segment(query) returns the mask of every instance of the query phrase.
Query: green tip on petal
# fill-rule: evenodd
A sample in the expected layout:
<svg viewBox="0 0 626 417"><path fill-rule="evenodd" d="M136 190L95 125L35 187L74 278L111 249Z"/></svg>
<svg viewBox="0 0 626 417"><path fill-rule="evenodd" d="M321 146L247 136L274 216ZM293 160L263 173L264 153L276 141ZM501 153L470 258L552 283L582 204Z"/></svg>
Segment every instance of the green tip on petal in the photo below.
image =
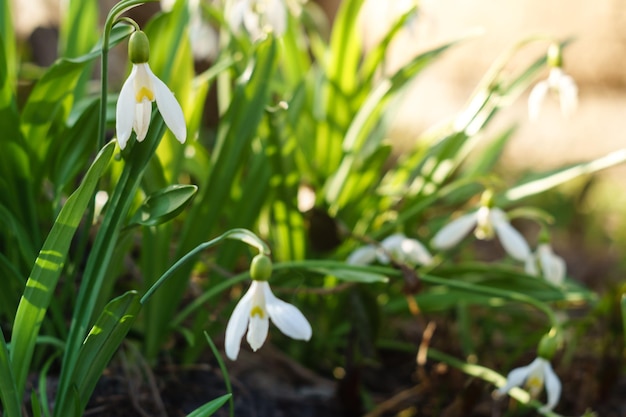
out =
<svg viewBox="0 0 626 417"><path fill-rule="evenodd" d="M269 257L263 254L259 254L253 258L250 268L250 275L252 280L259 281L267 281L271 277L272 271L272 263Z"/></svg>
<svg viewBox="0 0 626 417"><path fill-rule="evenodd" d="M545 244L549 244L551 240L549 231L544 227L543 226L538 237L538 241L541 245L541 243Z"/></svg>
<svg viewBox="0 0 626 417"><path fill-rule="evenodd" d="M128 52L130 61L134 64L139 64L148 62L149 58L149 41L146 35L143 31L135 31L130 37L128 47Z"/></svg>
<svg viewBox="0 0 626 417"><path fill-rule="evenodd" d="M543 336L539 343L538 349L537 350L538 356L549 361L553 358L555 354L559 344L558 339L558 335L556 331L553 330Z"/></svg>
<svg viewBox="0 0 626 417"><path fill-rule="evenodd" d="M490 189L486 189L481 196L481 206L492 208L494 205L494 194L492 190Z"/></svg>
<svg viewBox="0 0 626 417"><path fill-rule="evenodd" d="M562 68L562 51L560 45L556 43L552 43L548 49L547 56L547 63L550 68Z"/></svg>

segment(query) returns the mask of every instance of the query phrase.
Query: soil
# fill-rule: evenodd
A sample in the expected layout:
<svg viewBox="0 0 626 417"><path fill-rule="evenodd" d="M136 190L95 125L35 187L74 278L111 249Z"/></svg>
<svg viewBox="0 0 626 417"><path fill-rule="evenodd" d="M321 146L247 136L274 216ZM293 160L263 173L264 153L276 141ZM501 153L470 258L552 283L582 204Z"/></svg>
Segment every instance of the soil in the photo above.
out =
<svg viewBox="0 0 626 417"><path fill-rule="evenodd" d="M493 386L481 380L470 377L444 364L428 361L424 367L417 366L415 355L382 350L377 353L378 363L373 366L347 370L340 380L323 376L304 368L268 343L256 354L243 349L237 362L227 362L233 389L234 415L238 417L358 417L414 416L467 417L531 416L539 415L504 397L496 399L492 396ZM99 383L84 415L93 417L162 416L172 417L185 416L203 404L226 393L223 377L216 362L211 360L196 366L159 365L152 371L133 365L120 366L118 359ZM580 416L587 410L595 411L598 417L613 417L626 416L626 379L619 371L622 365L621 349L612 345L600 359L582 355L575 357L569 370L557 363L555 370L561 378L564 388L560 403L555 411L566 416ZM221 417L229 416L229 402L214 415ZM369 413L365 412L364 397L376 405ZM520 365L533 358L520 358Z"/></svg>

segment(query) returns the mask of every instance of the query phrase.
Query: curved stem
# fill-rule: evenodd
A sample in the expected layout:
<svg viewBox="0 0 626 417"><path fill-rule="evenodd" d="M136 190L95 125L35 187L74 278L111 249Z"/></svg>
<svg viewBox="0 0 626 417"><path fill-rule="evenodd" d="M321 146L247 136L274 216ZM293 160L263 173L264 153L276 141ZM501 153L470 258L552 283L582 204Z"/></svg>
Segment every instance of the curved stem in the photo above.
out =
<svg viewBox="0 0 626 417"><path fill-rule="evenodd" d="M543 312L548 318L553 328L558 328L560 325L552 309L545 303L522 293L500 289L471 284L464 281L445 279L429 275L420 275L420 278L425 282L438 285L443 285L475 293L488 295L505 298L510 300L528 304Z"/></svg>
<svg viewBox="0 0 626 417"><path fill-rule="evenodd" d="M144 305L158 289L183 265L193 259L202 251L215 245L226 239L239 240L257 249L261 253L269 255L270 251L268 246L259 238L253 233L246 229L239 228L232 229L217 237L209 241L200 244L183 256L168 269L148 290L143 296L140 301Z"/></svg>

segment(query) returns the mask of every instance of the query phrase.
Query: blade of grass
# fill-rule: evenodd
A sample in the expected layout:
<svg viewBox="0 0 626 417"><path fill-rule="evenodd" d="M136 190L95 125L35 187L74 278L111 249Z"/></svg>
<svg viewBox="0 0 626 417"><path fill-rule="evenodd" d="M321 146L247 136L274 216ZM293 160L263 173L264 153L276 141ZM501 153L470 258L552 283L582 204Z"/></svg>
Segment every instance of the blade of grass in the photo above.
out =
<svg viewBox="0 0 626 417"><path fill-rule="evenodd" d="M230 395L229 402L229 413L230 417L234 417L234 407L233 392L228 371L222 358L215 344L206 331L205 330L204 334L207 341L217 361L223 376L225 385L228 395Z"/></svg>

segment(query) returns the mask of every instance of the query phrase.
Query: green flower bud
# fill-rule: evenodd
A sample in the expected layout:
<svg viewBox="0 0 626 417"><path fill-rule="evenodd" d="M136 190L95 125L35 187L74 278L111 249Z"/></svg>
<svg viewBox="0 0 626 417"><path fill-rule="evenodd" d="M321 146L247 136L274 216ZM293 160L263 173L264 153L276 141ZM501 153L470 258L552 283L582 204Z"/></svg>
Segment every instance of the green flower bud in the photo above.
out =
<svg viewBox="0 0 626 417"><path fill-rule="evenodd" d="M560 45L556 43L552 43L548 49L547 56L547 63L550 68L562 68L562 51Z"/></svg>
<svg viewBox="0 0 626 417"><path fill-rule="evenodd" d="M146 35L143 31L135 31L130 37L128 47L128 53L130 61L134 64L139 64L148 62L149 58L149 41Z"/></svg>
<svg viewBox="0 0 626 417"><path fill-rule="evenodd" d="M551 241L549 231L544 227L543 226L539 234L538 241L541 244L549 244Z"/></svg>
<svg viewBox="0 0 626 417"><path fill-rule="evenodd" d="M253 258L250 268L250 275L252 280L261 281L267 281L271 277L272 271L272 262L269 257L263 254L259 254Z"/></svg>
<svg viewBox="0 0 626 417"><path fill-rule="evenodd" d="M492 190L490 189L486 189L481 196L481 206L492 208L494 205L494 194Z"/></svg>
<svg viewBox="0 0 626 417"><path fill-rule="evenodd" d="M538 356L547 360L551 360L554 356L558 347L559 343L556 331L552 330L543 336L539 343L537 351Z"/></svg>

